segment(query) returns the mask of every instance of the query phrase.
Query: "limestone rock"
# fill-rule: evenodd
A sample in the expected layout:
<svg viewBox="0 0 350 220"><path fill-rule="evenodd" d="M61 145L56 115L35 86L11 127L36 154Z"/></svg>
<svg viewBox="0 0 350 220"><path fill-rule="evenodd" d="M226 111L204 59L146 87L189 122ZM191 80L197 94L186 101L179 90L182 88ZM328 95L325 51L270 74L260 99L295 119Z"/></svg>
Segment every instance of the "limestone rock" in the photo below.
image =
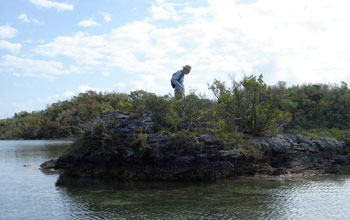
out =
<svg viewBox="0 0 350 220"><path fill-rule="evenodd" d="M91 144L84 153L63 156L57 160L49 161L41 165L43 169L63 169L66 175L90 177L112 177L121 180L161 180L174 181L212 180L231 177L239 175L275 175L309 173L350 173L350 152L343 143L331 138L323 138L317 139L299 135L273 135L261 137L246 136L245 138L258 144L262 153L262 158L256 158L244 152L235 146L226 149L214 140L213 136L209 134L176 136L172 134L161 134L154 131L153 126L154 125L152 112L147 111L140 113L129 113L113 112L105 114L88 129L89 133L86 142ZM108 132L100 130L112 125ZM119 142L113 145L112 139ZM114 135L114 139L109 136Z"/></svg>

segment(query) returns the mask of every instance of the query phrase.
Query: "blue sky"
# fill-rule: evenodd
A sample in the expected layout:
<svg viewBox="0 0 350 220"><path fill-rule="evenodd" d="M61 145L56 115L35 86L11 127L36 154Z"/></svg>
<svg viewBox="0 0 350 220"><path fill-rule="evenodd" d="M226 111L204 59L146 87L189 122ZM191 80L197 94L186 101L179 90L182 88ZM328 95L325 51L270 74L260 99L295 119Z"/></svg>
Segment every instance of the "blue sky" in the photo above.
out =
<svg viewBox="0 0 350 220"><path fill-rule="evenodd" d="M279 81L286 81L289 85L305 83L339 83L343 81L349 83L350 51L350 31L348 27L350 2L345 0L334 1L328 0L288 0L284 1L268 0L195 0L191 1L177 0L53 0L2 0L0 12L0 118L12 117L15 112L40 110L45 109L47 105L60 100L64 100L87 90L125 92L141 89L159 94L173 93L169 81L172 74L186 64L192 65L192 72L185 79L186 91L193 89L200 93L209 93L207 83L211 83L215 78L225 81L232 77L239 81L243 74L263 74L266 82L271 85Z"/></svg>

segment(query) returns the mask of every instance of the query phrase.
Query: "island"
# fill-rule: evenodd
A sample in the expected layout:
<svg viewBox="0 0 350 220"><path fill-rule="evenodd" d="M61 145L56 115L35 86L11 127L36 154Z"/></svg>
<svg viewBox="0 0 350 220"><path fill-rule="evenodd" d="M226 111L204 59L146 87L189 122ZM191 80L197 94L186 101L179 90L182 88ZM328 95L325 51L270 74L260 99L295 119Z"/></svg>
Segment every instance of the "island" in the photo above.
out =
<svg viewBox="0 0 350 220"><path fill-rule="evenodd" d="M43 163L41 168L48 169L62 170L64 175L80 177L114 178L121 181L131 180L136 181L144 180L157 181L210 181L238 176L248 176L252 175L267 176L285 175L289 176L302 175L335 174L350 174L350 146L333 138L315 138L298 135L274 135L256 136L237 134L224 139L218 138L211 134L205 134L195 135L189 132L168 133L161 133L155 132L152 111L145 111L141 114L131 112L127 113L115 112L108 113L95 122L93 126L87 130L83 138L77 141L69 153L56 160Z"/></svg>
<svg viewBox="0 0 350 220"><path fill-rule="evenodd" d="M42 165L43 170L61 171L64 175L81 177L114 178L120 180L151 180L162 181L215 180L244 175L272 176L287 175L348 174L350 161L350 90L344 81L341 85L307 84L287 87L285 82L279 82L274 85L267 85L263 80L263 76L245 76L239 81L232 80L228 83L216 80L209 86L212 96L190 92L183 98L178 99L170 95L159 95L141 90L128 93L105 93L90 91L74 96L72 99L52 104L44 110L32 113L24 112L16 113L13 118L0 120L0 139L53 139L70 138L75 142L65 154Z"/></svg>

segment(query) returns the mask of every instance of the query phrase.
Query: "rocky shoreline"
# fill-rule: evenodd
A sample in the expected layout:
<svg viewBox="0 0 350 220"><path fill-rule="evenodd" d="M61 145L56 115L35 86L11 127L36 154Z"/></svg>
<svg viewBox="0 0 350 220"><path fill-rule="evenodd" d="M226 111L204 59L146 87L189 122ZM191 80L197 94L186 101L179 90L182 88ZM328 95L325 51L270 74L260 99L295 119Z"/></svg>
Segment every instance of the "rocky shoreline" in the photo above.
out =
<svg viewBox="0 0 350 220"><path fill-rule="evenodd" d="M214 136L210 134L193 135L186 138L187 142L180 141L181 137L170 134L160 134L153 130L152 112L146 111L136 117L132 114L115 112L106 114L94 124L90 131L87 142L94 143L94 147L80 153L68 154L58 159L41 164L42 170L63 171L64 175L83 177L114 178L121 181L128 180L175 181L208 181L240 176L263 175L261 176L291 175L336 174L350 174L350 146L331 138L314 138L298 135L273 135L260 137L244 136L246 143L255 143L259 151L258 154L249 154L240 148L234 145L229 148L216 140ZM110 139L107 139L97 128L103 127L114 122L109 132L113 133L114 137L118 137L121 148L110 148Z"/></svg>

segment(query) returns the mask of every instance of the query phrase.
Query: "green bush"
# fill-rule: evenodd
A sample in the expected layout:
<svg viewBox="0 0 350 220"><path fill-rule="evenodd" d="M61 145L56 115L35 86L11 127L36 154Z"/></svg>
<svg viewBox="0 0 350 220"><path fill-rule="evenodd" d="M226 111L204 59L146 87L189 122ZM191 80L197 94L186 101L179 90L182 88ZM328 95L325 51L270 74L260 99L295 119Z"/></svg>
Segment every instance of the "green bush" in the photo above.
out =
<svg viewBox="0 0 350 220"><path fill-rule="evenodd" d="M9 138L39 139L80 137L103 113L116 111L141 113L146 110L151 110L153 115L154 129L160 133L173 133L180 132L185 130L197 134L210 133L216 136L221 134L240 132L259 135L281 131L285 129L307 135L336 137L340 139L345 139L345 135L350 128L350 91L347 84L342 81L341 85L308 84L286 87L286 82L280 82L272 86L267 86L262 76L244 76L240 82L232 81L231 87L217 80L209 87L216 98L214 100L191 92L184 100L177 100L169 95L161 96L141 90L135 91L129 94L117 93L105 93L90 91L78 95L67 101L60 101L48 106L45 110L33 112L18 112L12 118L0 120L0 138Z"/></svg>
<svg viewBox="0 0 350 220"><path fill-rule="evenodd" d="M182 131L174 133L170 136L171 144L169 147L175 149L181 156L181 154L185 155L189 153L196 153L200 152L203 145L197 142L194 135L191 133L187 131Z"/></svg>
<svg viewBox="0 0 350 220"><path fill-rule="evenodd" d="M235 125L241 131L255 135L261 135L268 132L273 132L282 127L290 121L290 115L288 112L280 110L275 104L280 101L280 97L276 94L270 91L262 79L262 74L258 77L254 76L245 77L239 82L233 81L232 88L227 88L225 84L217 80L209 87L217 98L218 104L222 118L223 118L232 125Z"/></svg>

